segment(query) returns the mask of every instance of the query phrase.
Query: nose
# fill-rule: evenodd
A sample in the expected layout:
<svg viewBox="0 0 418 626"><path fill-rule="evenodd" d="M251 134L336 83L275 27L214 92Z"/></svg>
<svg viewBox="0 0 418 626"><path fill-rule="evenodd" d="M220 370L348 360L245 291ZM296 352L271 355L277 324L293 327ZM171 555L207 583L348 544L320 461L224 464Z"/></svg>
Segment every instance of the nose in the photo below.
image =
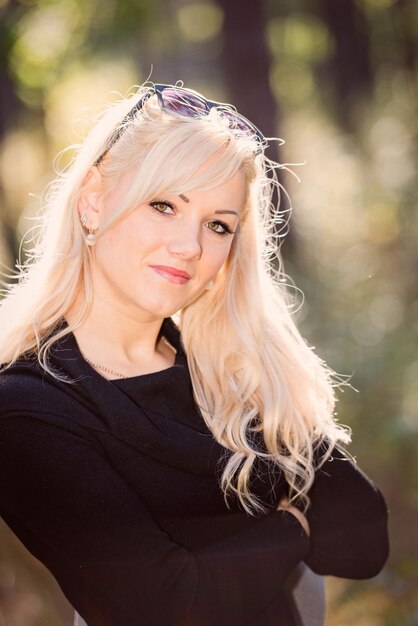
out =
<svg viewBox="0 0 418 626"><path fill-rule="evenodd" d="M169 239L167 247L171 255L190 260L196 260L200 259L202 252L202 248L200 238L200 231L198 225L192 225L189 223L181 228L178 228L171 238Z"/></svg>

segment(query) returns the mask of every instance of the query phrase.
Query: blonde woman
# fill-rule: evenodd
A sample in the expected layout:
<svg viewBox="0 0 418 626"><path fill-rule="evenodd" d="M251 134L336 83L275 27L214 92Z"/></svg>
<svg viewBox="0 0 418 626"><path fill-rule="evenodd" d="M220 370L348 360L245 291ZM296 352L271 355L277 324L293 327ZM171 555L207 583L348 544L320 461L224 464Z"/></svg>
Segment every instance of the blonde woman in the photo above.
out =
<svg viewBox="0 0 418 626"><path fill-rule="evenodd" d="M54 574L64 593L88 626L295 626L300 619L287 584L301 562L317 574L367 579L380 571L388 555L387 512L382 494L338 446L349 441L348 432L333 420L334 395L332 373L300 336L291 314L291 304L277 270L273 271L275 220L270 218L275 164L264 156L266 141L259 130L230 106L211 101L179 85L143 85L136 94L109 107L80 148L69 168L51 185L36 249L0 308L0 418L0 514L29 550Z"/></svg>

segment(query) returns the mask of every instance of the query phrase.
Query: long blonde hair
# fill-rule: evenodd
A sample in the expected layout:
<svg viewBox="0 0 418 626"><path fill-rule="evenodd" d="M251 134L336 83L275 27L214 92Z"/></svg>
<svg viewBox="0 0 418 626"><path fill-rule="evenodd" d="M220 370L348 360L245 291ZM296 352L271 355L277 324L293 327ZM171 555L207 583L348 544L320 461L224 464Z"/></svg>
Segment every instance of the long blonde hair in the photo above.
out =
<svg viewBox="0 0 418 626"><path fill-rule="evenodd" d="M309 506L308 492L314 480L316 450L325 442L324 462L337 441L349 442L349 432L333 418L335 375L304 341L293 320L292 299L285 283L277 241L277 219L271 216L273 192L279 185L274 170L279 166L262 154L254 156L255 140L235 134L215 108L207 117L196 119L179 118L161 111L154 97L149 98L140 112L127 122L124 118L145 91L145 85L133 95L109 106L78 150L68 168L49 186L41 218L39 235L27 262L19 267L19 282L9 286L0 307L0 363L7 369L22 355L35 353L41 366L53 376L60 377L51 367L48 358L49 350L56 340L79 327L87 317L92 303L92 255L85 242L77 208L80 191L87 173L105 150L111 133L123 123L123 132L98 166L109 189L117 184L120 176L129 169L135 172L132 185L123 203L101 228L102 233L137 206L165 193L175 196L186 190L212 188L225 182L240 168L246 173L248 190L246 207L227 260L213 287L175 315L187 356L196 402L208 427L217 441L231 451L222 473L221 484L227 505L228 494L235 493L246 512L252 515L266 510L250 488L250 478L256 459L277 465L287 479L290 497ZM65 329L58 325L71 309L73 321ZM254 446L254 432L262 436L263 446Z"/></svg>

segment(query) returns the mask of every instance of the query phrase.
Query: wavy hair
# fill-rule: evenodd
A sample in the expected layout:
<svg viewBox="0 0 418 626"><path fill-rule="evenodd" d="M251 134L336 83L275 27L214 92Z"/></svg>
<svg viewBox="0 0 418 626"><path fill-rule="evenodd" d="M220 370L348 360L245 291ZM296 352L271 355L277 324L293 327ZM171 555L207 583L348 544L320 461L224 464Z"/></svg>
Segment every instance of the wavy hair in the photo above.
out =
<svg viewBox="0 0 418 626"><path fill-rule="evenodd" d="M93 256L85 241L77 210L78 199L87 173L103 153L113 132L123 130L98 166L109 190L117 185L121 175L130 169L135 172L131 187L123 202L100 229L102 233L140 204L165 194L178 195L185 190L213 188L225 182L240 168L245 172L247 184L247 202L227 260L217 276L214 287L204 292L175 315L187 356L196 402L215 439L229 451L220 481L227 506L229 494L235 493L244 510L251 515L265 512L265 507L251 490L250 480L257 460L278 466L288 483L290 499L309 507L308 492L313 482L320 446L322 450L321 463L325 461L338 441L349 443L349 431L334 420L335 387L339 380L300 335L293 318L294 302L286 283L280 256L278 225L284 218L273 205L274 191L281 188L275 172L280 166L262 153L255 156L254 139L236 135L215 107L207 117L196 119L180 118L161 111L154 96L148 99L142 109L129 120L125 117L149 86L142 86L132 95L108 106L82 144L78 146L70 164L48 187L40 219L39 232L27 261L18 265L17 282L8 286L0 308L0 361L3 369L10 367L22 355L35 354L41 366L54 377L61 378L60 373L52 369L48 356L55 341L78 328L88 316L93 300L92 277ZM60 322L71 310L72 320L67 327L60 327Z"/></svg>

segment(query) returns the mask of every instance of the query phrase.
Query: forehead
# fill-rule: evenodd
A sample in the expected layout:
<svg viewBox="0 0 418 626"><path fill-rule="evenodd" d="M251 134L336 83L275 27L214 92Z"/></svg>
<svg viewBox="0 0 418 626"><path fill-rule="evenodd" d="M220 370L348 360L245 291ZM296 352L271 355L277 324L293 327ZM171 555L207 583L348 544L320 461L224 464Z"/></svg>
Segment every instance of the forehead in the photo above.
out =
<svg viewBox="0 0 418 626"><path fill-rule="evenodd" d="M196 208L201 207L203 211L232 210L241 215L246 204L248 188L248 178L242 166L229 176L225 170L209 171L200 167L188 176L182 176L176 181L170 180L171 176L167 176L168 180L164 180L165 176L155 176L154 180L148 180L137 170L125 171L105 190L106 204L110 204L113 208L126 202L132 209L139 204L157 199L179 202L183 207L192 206ZM180 194L188 199L189 203L185 202L180 196Z"/></svg>
<svg viewBox="0 0 418 626"><path fill-rule="evenodd" d="M245 174L239 169L234 175L219 185L214 184L208 188L187 190L179 194L179 198L187 205L199 204L203 208L213 210L223 211L225 214L230 213L234 213L241 214L246 201L247 191L247 182Z"/></svg>

